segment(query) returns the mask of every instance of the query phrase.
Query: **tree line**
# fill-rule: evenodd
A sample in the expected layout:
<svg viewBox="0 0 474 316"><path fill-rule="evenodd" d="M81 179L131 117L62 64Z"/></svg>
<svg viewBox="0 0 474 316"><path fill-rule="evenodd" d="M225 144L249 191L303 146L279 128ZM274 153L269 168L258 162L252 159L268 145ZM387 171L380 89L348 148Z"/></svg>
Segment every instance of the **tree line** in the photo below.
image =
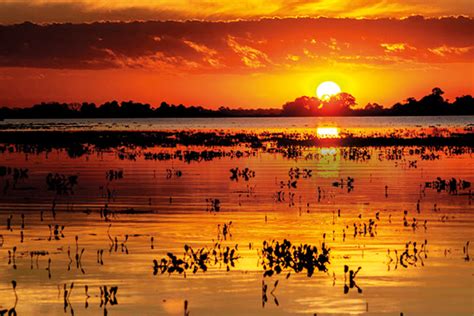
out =
<svg viewBox="0 0 474 316"><path fill-rule="evenodd" d="M284 104L281 109L249 109L221 107L216 110L207 109L200 106L193 106L175 105L162 102L159 107L153 108L150 104L131 101L124 101L120 103L116 101L106 102L98 106L94 103L66 103L52 102L36 104L27 108L10 108L6 107L0 108L0 118L107 118L171 117L236 117L301 116L411 116L442 115L474 115L474 98L470 95L456 97L454 101L450 102L443 97L444 92L439 88L433 88L431 93L418 100L412 97L395 104L391 108L386 108L376 103L369 103L363 108L356 108L357 103L355 97L348 93L343 92L324 100L313 97L302 96Z"/></svg>

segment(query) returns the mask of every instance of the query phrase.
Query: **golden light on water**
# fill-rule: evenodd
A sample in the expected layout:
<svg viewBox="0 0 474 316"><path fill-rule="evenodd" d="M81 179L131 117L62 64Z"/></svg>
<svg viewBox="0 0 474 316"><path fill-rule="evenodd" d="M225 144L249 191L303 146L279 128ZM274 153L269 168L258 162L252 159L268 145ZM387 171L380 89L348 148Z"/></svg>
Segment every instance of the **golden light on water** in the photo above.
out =
<svg viewBox="0 0 474 316"><path fill-rule="evenodd" d="M335 127L318 127L317 130L317 136L320 138L338 138L339 136L339 128Z"/></svg>
<svg viewBox="0 0 474 316"><path fill-rule="evenodd" d="M336 148L332 147L330 148L321 148L320 151L321 155L329 156L333 156L337 154Z"/></svg>

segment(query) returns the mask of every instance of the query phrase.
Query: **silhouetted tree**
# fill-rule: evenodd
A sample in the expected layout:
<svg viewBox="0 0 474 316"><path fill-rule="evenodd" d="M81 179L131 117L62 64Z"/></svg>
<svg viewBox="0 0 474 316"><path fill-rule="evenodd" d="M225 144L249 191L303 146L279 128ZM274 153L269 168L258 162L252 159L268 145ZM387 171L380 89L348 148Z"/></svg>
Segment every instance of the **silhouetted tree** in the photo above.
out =
<svg viewBox="0 0 474 316"><path fill-rule="evenodd" d="M106 102L98 107L93 103L65 103L53 102L36 104L28 108L0 108L0 118L50 118L105 117L109 118L122 117L215 117L268 116L319 116L340 115L344 116L355 115L359 116L378 115L474 115L474 98L470 95L458 96L452 104L443 98L444 91L436 86L431 93L423 97L419 101L413 97L408 98L402 103L398 102L390 108L384 108L376 103L368 103L364 109L355 109L356 99L351 95L344 92L333 96L326 102L315 97L302 96L284 104L281 110L277 109L233 109L223 106L216 110L205 109L200 106L194 106L186 107L181 104L177 106L162 102L158 108L152 109L150 104L131 101L125 101L120 104L116 101Z"/></svg>
<svg viewBox="0 0 474 316"><path fill-rule="evenodd" d="M321 106L321 100L314 97L303 96L295 99L294 101L288 102L283 105L282 114L284 116L308 116L315 115Z"/></svg>
<svg viewBox="0 0 474 316"><path fill-rule="evenodd" d="M473 115L474 113L474 98L470 95L465 95L460 97L456 97L456 98L452 105L455 109L458 114L461 115Z"/></svg>
<svg viewBox="0 0 474 316"><path fill-rule="evenodd" d="M356 105L356 101L355 97L348 93L342 92L341 93L331 96L328 101L323 101L323 105L321 111L322 115L345 115L350 114L352 108Z"/></svg>
<svg viewBox="0 0 474 316"><path fill-rule="evenodd" d="M86 117L95 117L97 114L97 108L95 103L91 103L83 102L81 106L80 111L81 116Z"/></svg>

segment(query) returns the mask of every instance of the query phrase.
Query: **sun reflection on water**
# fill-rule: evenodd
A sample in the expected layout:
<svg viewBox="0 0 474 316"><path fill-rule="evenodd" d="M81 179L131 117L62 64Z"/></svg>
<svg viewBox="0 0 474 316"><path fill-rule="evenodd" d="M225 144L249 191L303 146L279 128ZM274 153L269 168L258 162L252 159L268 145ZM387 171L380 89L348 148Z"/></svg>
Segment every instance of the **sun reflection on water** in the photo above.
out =
<svg viewBox="0 0 474 316"><path fill-rule="evenodd" d="M320 138L339 138L339 128L335 127L318 127L317 130L317 136Z"/></svg>

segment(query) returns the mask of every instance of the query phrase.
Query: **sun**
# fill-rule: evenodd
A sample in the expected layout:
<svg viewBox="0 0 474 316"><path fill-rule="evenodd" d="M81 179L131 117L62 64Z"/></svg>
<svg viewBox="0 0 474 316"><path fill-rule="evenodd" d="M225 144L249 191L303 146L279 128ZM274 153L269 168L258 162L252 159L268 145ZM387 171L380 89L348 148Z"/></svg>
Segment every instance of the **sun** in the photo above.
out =
<svg viewBox="0 0 474 316"><path fill-rule="evenodd" d="M327 100L332 96L337 94L341 92L341 90L339 86L334 82L330 81L327 81L320 83L316 90L316 94L319 99L323 100Z"/></svg>

